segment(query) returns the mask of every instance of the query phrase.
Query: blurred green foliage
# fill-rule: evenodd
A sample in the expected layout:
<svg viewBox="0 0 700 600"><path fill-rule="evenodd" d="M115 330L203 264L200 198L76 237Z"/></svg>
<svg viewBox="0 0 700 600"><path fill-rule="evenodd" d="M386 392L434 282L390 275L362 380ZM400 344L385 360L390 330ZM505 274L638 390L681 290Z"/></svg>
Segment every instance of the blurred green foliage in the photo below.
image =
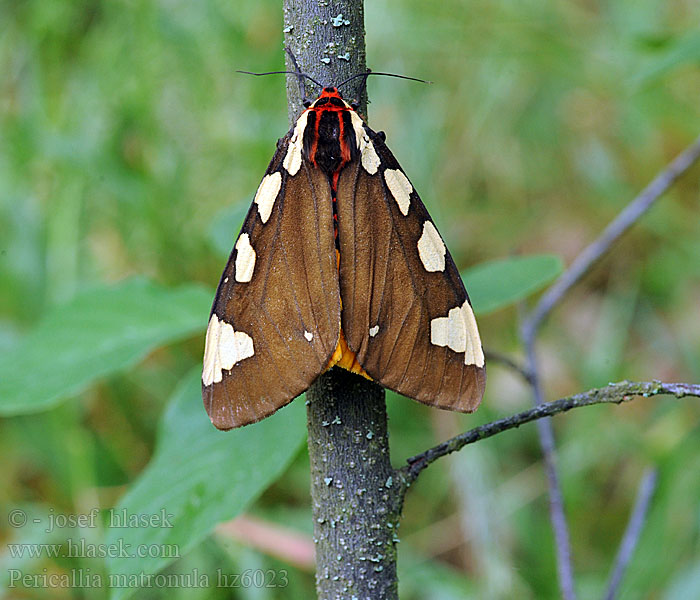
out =
<svg viewBox="0 0 700 600"><path fill-rule="evenodd" d="M284 82L276 78L250 79L235 69L272 70L282 66L282 17L279 2L183 2L67 0L0 0L0 348L12 362L28 339L43 346L37 371L20 364L26 379L53 366L50 349L72 344L35 325L91 289L139 274L168 289L195 283L213 289L277 138L287 130ZM431 79L432 87L380 78L370 82L370 123L387 132L389 144L422 195L461 269L514 254L549 253L569 261L659 170L700 132L697 92L700 87L700 5L692 0L547 1L543 2L376 0L366 6L368 60L371 67ZM63 391L65 402L43 413L0 419L0 587L9 567L35 573L85 568L105 575L105 561L95 559L11 560L5 542L65 542L38 528L9 528L6 516L19 506L30 515L86 513L115 506L153 458L161 415L178 404L177 385L200 360L207 317L205 308L197 336L189 319L178 323L179 330L135 349L149 357L123 374L112 364L99 369L107 379ZM554 421L580 597L600 596L643 469L652 463L660 468L660 483L643 537L623 586L622 598L686 599L700 596L700 410L695 401L658 400L582 410ZM699 172L697 166L652 210L554 314L539 344L549 398L624 378L700 380L700 267ZM528 427L477 445L427 470L409 494L401 530L400 561L402 599L495 598L556 598L557 588L544 478L534 428ZM483 408L473 416L446 414L389 394L392 452L395 464L458 431L528 406L528 390L512 374L493 364ZM168 567L170 572L288 569L288 588L146 590L141 598L309 598L314 578L308 571L216 534ZM303 449L290 457L290 467L248 510L261 519L311 535L307 457ZM479 318L486 347L519 356L516 309L510 307ZM106 598L106 589L53 589L11 590L10 598ZM75 533L94 542L104 541L98 528ZM179 442L164 425L160 444ZM229 477L234 464L222 466L220 477ZM182 457L170 465L176 477ZM86 314L84 328L97 332Z"/></svg>

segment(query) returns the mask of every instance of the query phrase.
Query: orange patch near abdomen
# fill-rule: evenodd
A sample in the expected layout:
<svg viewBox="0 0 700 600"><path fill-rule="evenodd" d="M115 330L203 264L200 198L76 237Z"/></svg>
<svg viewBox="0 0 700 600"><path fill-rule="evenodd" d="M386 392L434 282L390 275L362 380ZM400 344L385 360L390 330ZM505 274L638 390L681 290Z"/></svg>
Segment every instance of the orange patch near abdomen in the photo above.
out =
<svg viewBox="0 0 700 600"><path fill-rule="evenodd" d="M326 368L326 371L334 366L338 366L351 372L361 375L371 381L372 379L364 370L357 360L355 353L348 347L344 333L341 328L339 341L333 354Z"/></svg>

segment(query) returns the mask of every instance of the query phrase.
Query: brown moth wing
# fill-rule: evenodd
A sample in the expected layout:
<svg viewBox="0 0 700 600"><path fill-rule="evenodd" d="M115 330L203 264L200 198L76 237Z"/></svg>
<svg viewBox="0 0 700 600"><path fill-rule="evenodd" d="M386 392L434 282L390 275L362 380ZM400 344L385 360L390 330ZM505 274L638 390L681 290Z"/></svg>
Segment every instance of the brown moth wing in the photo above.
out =
<svg viewBox="0 0 700 600"><path fill-rule="evenodd" d="M337 194L340 254L340 286L343 305L342 325L349 347L356 353L358 361L369 375L384 386L426 404L469 413L478 407L485 389L485 372L481 346L465 288L454 262L437 233L424 237L425 227L431 232L432 221L425 207L381 137L365 126L379 158L379 168L371 175L358 159L348 165L340 175ZM447 328L450 311L462 316L457 307L470 315L472 338L467 334L466 351L457 352L448 346L446 337L440 340L437 324ZM423 259L417 245L423 237ZM436 323L434 332L432 321L441 318L442 322ZM451 345L460 349L459 343L450 340ZM431 336L444 344L435 345ZM436 270L428 271L425 264Z"/></svg>
<svg viewBox="0 0 700 600"><path fill-rule="evenodd" d="M250 209L221 279L214 302L208 331L202 387L205 407L214 425L222 431L258 421L279 409L305 390L326 367L338 342L340 329L340 296L334 238L330 186L326 176L303 161L293 177L283 165L289 144L289 135L280 141L257 196Z"/></svg>

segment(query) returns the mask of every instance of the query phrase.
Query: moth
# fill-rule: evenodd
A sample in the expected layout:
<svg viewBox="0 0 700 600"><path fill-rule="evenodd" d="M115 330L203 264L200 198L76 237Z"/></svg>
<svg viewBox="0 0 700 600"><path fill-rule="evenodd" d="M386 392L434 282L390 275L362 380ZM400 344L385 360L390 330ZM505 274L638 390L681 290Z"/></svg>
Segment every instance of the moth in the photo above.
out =
<svg viewBox="0 0 700 600"><path fill-rule="evenodd" d="M204 405L214 426L226 430L259 421L284 406L305 391L320 374L333 367L341 367L423 403L445 409L471 413L480 403L485 387L484 354L469 297L449 251L412 184L385 143L385 134L373 131L335 87L324 87L317 99L308 105L289 132L277 142L277 149L260 184L219 283L206 332L202 386Z"/></svg>

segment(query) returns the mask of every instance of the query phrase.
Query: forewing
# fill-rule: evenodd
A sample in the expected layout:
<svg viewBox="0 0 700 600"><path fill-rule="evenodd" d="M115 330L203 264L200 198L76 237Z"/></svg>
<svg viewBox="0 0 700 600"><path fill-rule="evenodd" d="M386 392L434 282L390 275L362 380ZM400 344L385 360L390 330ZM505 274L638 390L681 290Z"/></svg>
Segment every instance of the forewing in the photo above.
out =
<svg viewBox="0 0 700 600"><path fill-rule="evenodd" d="M355 160L340 175L337 194L340 254L340 285L342 301L342 326L349 346L356 354L358 361L371 377L386 387L427 404L464 412L474 411L482 399L485 385L483 351L467 294L457 269L426 209L392 154L380 136L366 128L378 160Z"/></svg>
<svg viewBox="0 0 700 600"><path fill-rule="evenodd" d="M289 135L281 140L256 195L222 276L214 302L207 333L202 384L204 404L212 422L219 429L228 429L257 421L276 411L304 391L325 368L338 342L340 329L340 297L334 240L331 195L327 178L296 156L288 155L298 163L291 168L295 175L289 175L285 161L291 143Z"/></svg>

